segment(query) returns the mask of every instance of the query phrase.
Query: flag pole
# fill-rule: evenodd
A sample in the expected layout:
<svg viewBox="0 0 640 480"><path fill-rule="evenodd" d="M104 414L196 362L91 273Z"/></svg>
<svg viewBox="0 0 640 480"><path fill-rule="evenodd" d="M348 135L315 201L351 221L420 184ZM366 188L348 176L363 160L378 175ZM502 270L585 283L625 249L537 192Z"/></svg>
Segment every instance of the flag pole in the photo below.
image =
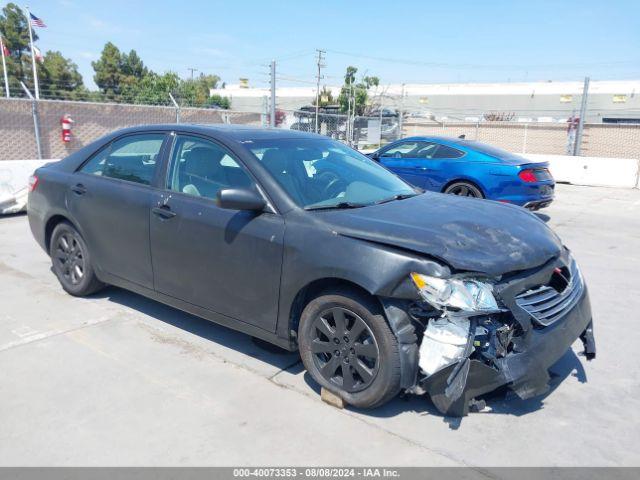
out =
<svg viewBox="0 0 640 480"><path fill-rule="evenodd" d="M2 62L4 78L5 90L6 98L10 98L10 97L7 68L6 64L5 55L5 48L4 43L2 38L0 36L0 49L2 53Z"/></svg>
<svg viewBox="0 0 640 480"><path fill-rule="evenodd" d="M34 82L35 96L36 100L39 100L39 88L36 63L34 49L32 29L31 19L31 15L28 7L26 7L28 27L30 42L31 54L33 73Z"/></svg>

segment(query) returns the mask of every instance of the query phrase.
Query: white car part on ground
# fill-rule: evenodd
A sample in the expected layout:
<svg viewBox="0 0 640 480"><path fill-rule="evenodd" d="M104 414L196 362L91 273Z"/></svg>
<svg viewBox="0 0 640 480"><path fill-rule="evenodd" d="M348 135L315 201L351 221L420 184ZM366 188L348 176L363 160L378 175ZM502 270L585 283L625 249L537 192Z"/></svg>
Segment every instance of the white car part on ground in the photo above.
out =
<svg viewBox="0 0 640 480"><path fill-rule="evenodd" d="M467 342L470 322L468 318L464 317L452 317L444 316L439 318L430 320L425 331L420 348L419 367L423 370L425 374L430 375L445 367L458 361L464 354Z"/></svg>

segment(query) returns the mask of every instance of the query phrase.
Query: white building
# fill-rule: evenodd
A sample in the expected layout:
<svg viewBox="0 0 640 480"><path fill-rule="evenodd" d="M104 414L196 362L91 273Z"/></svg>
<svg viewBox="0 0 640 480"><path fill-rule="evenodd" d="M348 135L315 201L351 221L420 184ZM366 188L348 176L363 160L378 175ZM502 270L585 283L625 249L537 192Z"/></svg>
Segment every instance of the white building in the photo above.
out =
<svg viewBox="0 0 640 480"><path fill-rule="evenodd" d="M573 114L577 115L580 110L583 82L529 82L525 83L433 84L413 84L380 86L369 94L381 99L384 107L400 109L410 114L453 121L481 121L485 114L493 113L506 115L514 121L564 121ZM640 80L623 81L590 81L586 120L591 123L640 123ZM259 112L264 112L269 96L269 90L265 88L244 88L238 85L230 85L223 89L212 89L211 94L217 94L230 98L233 110ZM315 87L278 87L276 104L279 109L292 110L311 104L316 94ZM339 94L340 86L328 87L336 99Z"/></svg>

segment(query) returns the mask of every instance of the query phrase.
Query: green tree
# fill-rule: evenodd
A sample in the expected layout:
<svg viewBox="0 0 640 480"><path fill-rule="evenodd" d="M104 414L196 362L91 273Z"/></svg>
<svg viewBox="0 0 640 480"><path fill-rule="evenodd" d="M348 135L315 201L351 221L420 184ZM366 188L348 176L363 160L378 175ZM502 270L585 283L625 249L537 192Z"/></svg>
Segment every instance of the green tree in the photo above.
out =
<svg viewBox="0 0 640 480"><path fill-rule="evenodd" d="M0 17L0 34L6 47L10 50L10 55L7 59L7 68L10 79L11 87L19 89L19 80L29 81L31 77L30 72L30 50L27 18L19 7L14 3L8 3L2 10ZM34 30L33 35L34 42L39 38ZM28 73L28 78L25 78L25 73Z"/></svg>
<svg viewBox="0 0 640 480"><path fill-rule="evenodd" d="M53 98L73 99L77 97L73 93L84 92L83 80L76 64L70 59L66 58L58 51L47 51L43 58L43 62L38 65L39 79L41 90L47 96Z"/></svg>
<svg viewBox="0 0 640 480"><path fill-rule="evenodd" d="M167 104L170 102L169 93L177 91L180 85L180 79L177 74L170 72L160 75L150 72L139 81L133 84L124 86L122 93L123 100L135 103L158 104Z"/></svg>
<svg viewBox="0 0 640 480"><path fill-rule="evenodd" d="M223 106L224 101L219 97L218 102L223 103L221 104L212 102L210 98L210 90L217 88L220 81L220 77L216 75L207 75L201 74L196 78L182 81L177 94L180 99L184 104L192 106L217 105Z"/></svg>
<svg viewBox="0 0 640 480"><path fill-rule="evenodd" d="M356 81L357 67L349 66L346 71L344 84L339 95L338 100L340 107L340 111L345 113L350 110L357 115L364 115L369 107L368 102L368 92L370 88L379 86L379 78L374 76L364 76L360 82Z"/></svg>
<svg viewBox="0 0 640 480"><path fill-rule="evenodd" d="M223 109L230 109L231 105L229 98L216 94L209 96L205 103L205 106L215 106L219 107Z"/></svg>
<svg viewBox="0 0 640 480"><path fill-rule="evenodd" d="M132 78L136 81L140 80L144 77L149 74L149 69L144 64L136 51L132 49L129 54L123 53L121 59L121 71L123 76ZM129 79L128 83L132 81Z"/></svg>
<svg viewBox="0 0 640 480"><path fill-rule="evenodd" d="M320 107L323 107L335 104L335 100L333 97L331 90L324 85L318 96L318 103ZM316 105L316 98L314 98L311 105Z"/></svg>
<svg viewBox="0 0 640 480"><path fill-rule="evenodd" d="M94 79L97 86L109 97L113 97L120 94L124 78L122 60L122 56L119 49L112 42L107 42L102 50L100 58L96 61L92 62L92 66L95 72Z"/></svg>

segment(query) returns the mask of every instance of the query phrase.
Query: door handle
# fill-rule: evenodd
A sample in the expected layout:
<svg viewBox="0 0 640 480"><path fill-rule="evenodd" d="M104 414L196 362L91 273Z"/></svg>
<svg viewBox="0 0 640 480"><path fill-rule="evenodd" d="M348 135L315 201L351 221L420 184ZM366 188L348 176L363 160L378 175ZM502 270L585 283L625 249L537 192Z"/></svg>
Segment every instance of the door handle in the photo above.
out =
<svg viewBox="0 0 640 480"><path fill-rule="evenodd" d="M77 184L73 186L72 185L71 189L74 193L78 195L82 195L86 193L87 191L87 189L81 184Z"/></svg>
<svg viewBox="0 0 640 480"><path fill-rule="evenodd" d="M170 207L167 205L163 205L161 206L152 208L152 213L164 219L168 219L172 218L177 215L176 214L175 212L171 211Z"/></svg>

